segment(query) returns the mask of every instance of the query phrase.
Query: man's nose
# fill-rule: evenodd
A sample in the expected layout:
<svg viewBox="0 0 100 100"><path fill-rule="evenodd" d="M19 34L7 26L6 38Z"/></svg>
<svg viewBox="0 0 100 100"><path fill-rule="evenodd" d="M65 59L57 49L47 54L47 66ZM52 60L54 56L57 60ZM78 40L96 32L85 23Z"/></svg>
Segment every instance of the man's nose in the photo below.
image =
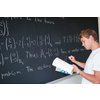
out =
<svg viewBox="0 0 100 100"><path fill-rule="evenodd" d="M82 43L82 46L84 46L84 43Z"/></svg>

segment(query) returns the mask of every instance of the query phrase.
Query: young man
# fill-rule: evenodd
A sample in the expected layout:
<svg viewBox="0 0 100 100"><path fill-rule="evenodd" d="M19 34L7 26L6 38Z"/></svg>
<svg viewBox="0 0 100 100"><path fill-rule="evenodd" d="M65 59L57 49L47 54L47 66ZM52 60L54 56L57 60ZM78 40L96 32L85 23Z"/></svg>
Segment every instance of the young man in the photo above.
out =
<svg viewBox="0 0 100 100"><path fill-rule="evenodd" d="M69 59L73 62L77 64L79 66L83 68L84 68L84 72L80 70L79 69L76 65L73 64L72 66L74 67L73 70L73 72L77 72L76 73L81 75L83 77L82 80L82 84L94 84L92 83L96 84L100 84L100 46L98 40L97 34L94 30L90 29L86 29L88 30L83 30L80 35L80 39L82 43L82 47L83 45L86 49L87 50L92 50L92 51L87 60L86 63L83 63L76 60L74 56L70 56Z"/></svg>

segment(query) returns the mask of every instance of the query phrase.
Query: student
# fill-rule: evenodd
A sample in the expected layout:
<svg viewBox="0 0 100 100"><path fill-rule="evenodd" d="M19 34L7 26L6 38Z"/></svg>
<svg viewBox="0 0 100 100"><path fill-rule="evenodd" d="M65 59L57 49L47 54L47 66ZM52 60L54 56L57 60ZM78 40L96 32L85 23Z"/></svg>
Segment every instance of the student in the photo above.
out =
<svg viewBox="0 0 100 100"><path fill-rule="evenodd" d="M83 68L84 68L84 72L80 70L77 66L73 64L72 66L74 67L73 70L73 72L77 72L76 73L81 75L83 78L82 77L82 82L80 83L85 84L94 84L92 83L96 84L100 84L100 46L98 40L97 34L94 30L90 29L85 30L81 31L80 38L80 39L82 43L82 47L83 45L86 49L87 50L92 50L92 51L87 60L86 63L83 63L76 60L74 56L70 56L69 59L73 62L77 64L79 66Z"/></svg>

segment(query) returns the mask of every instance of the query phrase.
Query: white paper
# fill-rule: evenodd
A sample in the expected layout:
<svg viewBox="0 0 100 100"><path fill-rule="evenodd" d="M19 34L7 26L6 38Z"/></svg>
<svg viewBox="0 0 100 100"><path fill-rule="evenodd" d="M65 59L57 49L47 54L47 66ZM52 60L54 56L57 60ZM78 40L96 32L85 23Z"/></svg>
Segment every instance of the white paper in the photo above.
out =
<svg viewBox="0 0 100 100"><path fill-rule="evenodd" d="M63 72L63 71L67 72L67 73L72 75L73 74L72 69L73 71L73 66L70 64L64 61L57 57L58 58L55 58L52 64L54 66L58 68L60 69L58 70L62 70L59 72Z"/></svg>

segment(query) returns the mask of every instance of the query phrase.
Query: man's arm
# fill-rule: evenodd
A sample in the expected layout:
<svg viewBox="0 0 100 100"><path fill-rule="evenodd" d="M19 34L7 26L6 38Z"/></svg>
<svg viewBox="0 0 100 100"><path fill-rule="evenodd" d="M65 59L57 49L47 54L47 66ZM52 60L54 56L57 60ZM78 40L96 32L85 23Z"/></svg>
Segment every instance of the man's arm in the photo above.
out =
<svg viewBox="0 0 100 100"><path fill-rule="evenodd" d="M82 71L79 72L79 73L81 76L95 84L100 84L100 71L94 71L94 75L89 74L85 73Z"/></svg>
<svg viewBox="0 0 100 100"><path fill-rule="evenodd" d="M79 71L79 73L81 76L95 84L100 84L100 71L95 71L94 69L94 75L88 74L82 71ZM73 64L72 67L73 65L73 72L77 72L79 70L77 66Z"/></svg>

